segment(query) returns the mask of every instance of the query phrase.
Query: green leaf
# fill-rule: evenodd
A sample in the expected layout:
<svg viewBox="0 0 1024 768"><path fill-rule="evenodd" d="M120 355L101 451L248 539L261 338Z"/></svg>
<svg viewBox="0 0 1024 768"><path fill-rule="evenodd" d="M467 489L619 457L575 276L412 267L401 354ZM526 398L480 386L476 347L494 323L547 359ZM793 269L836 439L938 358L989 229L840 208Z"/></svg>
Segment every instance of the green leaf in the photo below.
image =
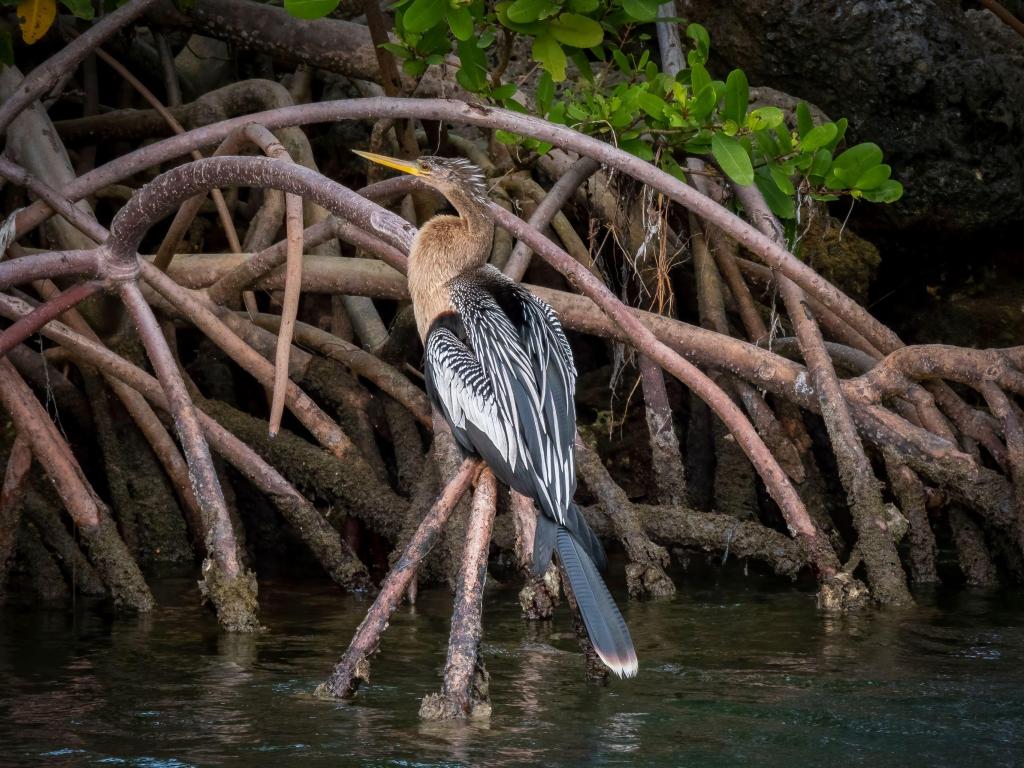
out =
<svg viewBox="0 0 1024 768"><path fill-rule="evenodd" d="M515 98L509 97L503 101L505 108L511 111L523 114L531 113L528 109Z"/></svg>
<svg viewBox="0 0 1024 768"><path fill-rule="evenodd" d="M803 138L810 132L813 127L813 121L808 104L802 101L798 103L796 110L797 126L798 135Z"/></svg>
<svg viewBox="0 0 1024 768"><path fill-rule="evenodd" d="M14 65L14 54L12 37L8 31L0 29L0 65L9 66Z"/></svg>
<svg viewBox="0 0 1024 768"><path fill-rule="evenodd" d="M546 18L554 13L558 9L548 0L515 0L513 4L508 7L507 13L510 20L517 23L528 23L540 20Z"/></svg>
<svg viewBox="0 0 1024 768"><path fill-rule="evenodd" d="M691 66L691 90L693 94L698 94L708 85L712 82L709 74L703 65L698 64Z"/></svg>
<svg viewBox="0 0 1024 768"><path fill-rule="evenodd" d="M684 144L684 149L688 154L699 155L703 155L711 151L712 135L707 131L700 131L692 138Z"/></svg>
<svg viewBox="0 0 1024 768"><path fill-rule="evenodd" d="M772 132L765 130L754 132L753 137L761 154L767 158L772 158L779 154L779 150L773 136Z"/></svg>
<svg viewBox="0 0 1024 768"><path fill-rule="evenodd" d="M848 121L846 118L842 118L836 121L837 131L836 135L825 147L834 153L836 147L840 141L844 138L848 125Z"/></svg>
<svg viewBox="0 0 1024 768"><path fill-rule="evenodd" d="M554 84L551 75L547 72L543 72L538 81L535 92L537 104L539 111L543 114L548 112L554 95Z"/></svg>
<svg viewBox="0 0 1024 768"><path fill-rule="evenodd" d="M755 131L769 129L773 129L782 124L784 119L784 114L781 109L773 106L767 106L752 110L746 117L746 125L750 130Z"/></svg>
<svg viewBox="0 0 1024 768"><path fill-rule="evenodd" d="M832 160L832 155L830 151L826 149L820 149L815 153L808 176L816 183L821 183L831 166Z"/></svg>
<svg viewBox="0 0 1024 768"><path fill-rule="evenodd" d="M813 152L826 145L835 137L837 131L837 127L835 123L827 123L812 127L802 138L799 144L802 151Z"/></svg>
<svg viewBox="0 0 1024 768"><path fill-rule="evenodd" d="M285 0L284 5L286 11L292 16L297 18L309 20L323 18L335 10L339 4L340 0Z"/></svg>
<svg viewBox="0 0 1024 768"><path fill-rule="evenodd" d="M532 45L532 57L541 64L544 69L550 73L555 82L565 81L567 58L561 46L550 32L544 32L535 38Z"/></svg>
<svg viewBox="0 0 1024 768"><path fill-rule="evenodd" d="M581 77L588 82L592 83L594 80L594 74L590 64L590 61L583 49L570 49L569 56L576 66Z"/></svg>
<svg viewBox="0 0 1024 768"><path fill-rule="evenodd" d="M632 139L630 140L620 141L619 146L622 149L648 162L652 161L654 157L653 151L649 144L639 139Z"/></svg>
<svg viewBox="0 0 1024 768"><path fill-rule="evenodd" d="M579 48L589 48L602 43L604 32L600 24L595 20L573 13L563 13L549 23L549 28L556 40L563 44Z"/></svg>
<svg viewBox="0 0 1024 768"><path fill-rule="evenodd" d="M709 83L698 92L695 99L691 100L689 107L691 113L696 120L701 121L705 120L710 116L718 101L717 93L713 85Z"/></svg>
<svg viewBox="0 0 1024 768"><path fill-rule="evenodd" d="M413 0L412 4L407 8L403 15L403 25L406 31L415 34L420 34L437 25L445 15L448 8L448 0ZM319 2L322 0L308 0L312 2ZM306 0L295 0L300 3ZM287 6L289 0L285 0Z"/></svg>
<svg viewBox="0 0 1024 768"><path fill-rule="evenodd" d="M92 0L61 0L61 4L65 6L71 13L74 16L81 19L90 20L94 18L95 12L92 4Z"/></svg>
<svg viewBox="0 0 1024 768"><path fill-rule="evenodd" d="M596 10L600 4L600 0L570 0L568 5L571 10L580 13L590 13Z"/></svg>
<svg viewBox="0 0 1024 768"><path fill-rule="evenodd" d="M863 191L873 190L879 187L888 180L891 174L891 166L884 164L880 164L869 169L862 174L852 186Z"/></svg>
<svg viewBox="0 0 1024 768"><path fill-rule="evenodd" d="M789 129L784 123L781 123L775 127L775 130L776 139L783 153L788 153L793 150L793 143L791 131Z"/></svg>
<svg viewBox="0 0 1024 768"><path fill-rule="evenodd" d="M800 153L783 165L783 170L789 175L795 174L798 170L803 173L808 171L811 167L813 162L814 156L809 153Z"/></svg>
<svg viewBox="0 0 1024 768"><path fill-rule="evenodd" d="M712 136L711 145L711 150L714 157L723 170L732 180L741 185L750 185L755 179L750 157L738 140L720 133L716 133Z"/></svg>
<svg viewBox="0 0 1024 768"><path fill-rule="evenodd" d="M687 26L686 35L695 42L696 52L702 63L706 62L708 57L710 46L710 38L708 32L702 25L696 23L692 23ZM690 61L691 67L694 62Z"/></svg>
<svg viewBox="0 0 1024 768"><path fill-rule="evenodd" d="M833 163L832 172L837 178L844 182L847 187L853 187L858 180L869 170L880 164L883 156L880 148L876 144L868 142L856 145L848 149L838 156Z"/></svg>
<svg viewBox="0 0 1024 768"><path fill-rule="evenodd" d="M383 43L379 45L380 48L389 52L393 55L400 59L405 59L410 56L410 52L408 48L402 45L393 43Z"/></svg>
<svg viewBox="0 0 1024 768"><path fill-rule="evenodd" d="M456 75L456 79L462 87L471 92L479 92L484 89L487 84L487 61L485 52L476 46L473 40L458 41L457 50L461 64L460 68Z"/></svg>
<svg viewBox="0 0 1024 768"><path fill-rule="evenodd" d="M508 83L495 88L490 93L490 97L496 101L502 102L514 96L518 89L515 83Z"/></svg>
<svg viewBox="0 0 1024 768"><path fill-rule="evenodd" d="M770 174L758 172L754 180L757 187L761 192L772 213L781 219L792 219L795 215L795 203L792 197L779 188Z"/></svg>
<svg viewBox="0 0 1024 768"><path fill-rule="evenodd" d="M645 22L652 22L657 16L658 3L654 0L622 0L622 6L627 15L638 21Z"/></svg>
<svg viewBox="0 0 1024 768"><path fill-rule="evenodd" d="M644 91L639 93L638 98L638 103L640 107L647 115L656 120L663 119L665 112L668 107L667 103L657 95Z"/></svg>
<svg viewBox="0 0 1024 768"><path fill-rule="evenodd" d="M630 74L633 72L633 68L625 54L618 48L615 47L612 50L612 57L617 67L625 74Z"/></svg>
<svg viewBox="0 0 1024 768"><path fill-rule="evenodd" d="M428 65L426 61L421 59L408 59L403 62L403 69L405 73L413 77L417 77L423 74L426 70Z"/></svg>
<svg viewBox="0 0 1024 768"><path fill-rule="evenodd" d="M490 27L483 32L477 39L477 47L484 49L489 48L496 38L495 27Z"/></svg>
<svg viewBox="0 0 1024 768"><path fill-rule="evenodd" d="M450 8L447 13L447 19L450 29L458 41L469 41L474 35L474 23L472 15L466 6L460 6L456 8Z"/></svg>
<svg viewBox="0 0 1024 768"><path fill-rule="evenodd" d="M863 194L864 199L872 202L885 203L890 203L900 199L903 193L903 187L901 183L891 179L884 182L876 188L864 191Z"/></svg>
<svg viewBox="0 0 1024 768"><path fill-rule="evenodd" d="M725 119L732 120L738 125L743 123L745 118L749 99L749 86L746 76L742 70L734 69L729 74L726 82L724 110L722 114Z"/></svg>
<svg viewBox="0 0 1024 768"><path fill-rule="evenodd" d="M795 188L789 176L779 167L773 164L769 166L769 171L771 178L774 183L783 194L790 196L795 195Z"/></svg>

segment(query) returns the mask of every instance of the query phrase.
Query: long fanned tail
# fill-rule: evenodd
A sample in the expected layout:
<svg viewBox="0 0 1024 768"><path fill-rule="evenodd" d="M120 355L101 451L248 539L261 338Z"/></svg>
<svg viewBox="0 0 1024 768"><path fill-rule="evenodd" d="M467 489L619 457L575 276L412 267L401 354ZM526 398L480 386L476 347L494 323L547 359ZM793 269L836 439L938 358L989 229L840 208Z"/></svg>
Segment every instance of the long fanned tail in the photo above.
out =
<svg viewBox="0 0 1024 768"><path fill-rule="evenodd" d="M599 572L604 572L607 567L607 558L602 544L587 523L575 502L569 504L564 517L564 526L587 553ZM537 523L534 543L533 566L534 575L541 577L549 565L555 545L559 524L541 513L537 517Z"/></svg>
<svg viewBox="0 0 1024 768"><path fill-rule="evenodd" d="M632 677L637 674L638 662L635 649L625 622L595 565L586 550L564 526L557 526L556 544L559 557L567 576L592 644L602 662L620 677Z"/></svg>

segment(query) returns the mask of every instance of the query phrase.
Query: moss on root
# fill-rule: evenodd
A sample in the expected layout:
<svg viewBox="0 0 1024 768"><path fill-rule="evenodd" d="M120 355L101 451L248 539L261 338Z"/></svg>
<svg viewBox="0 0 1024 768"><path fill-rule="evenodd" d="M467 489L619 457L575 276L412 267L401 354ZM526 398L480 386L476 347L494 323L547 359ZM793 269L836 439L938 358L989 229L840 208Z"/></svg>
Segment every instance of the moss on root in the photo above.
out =
<svg viewBox="0 0 1024 768"><path fill-rule="evenodd" d="M407 502L377 480L369 470L361 472L351 465L342 462L330 453L283 429L274 439L268 436L266 423L219 401L205 401L200 405L204 410L280 471L307 498L318 498L362 519L372 528L392 541L396 539L400 530Z"/></svg>
<svg viewBox="0 0 1024 768"><path fill-rule="evenodd" d="M255 574L248 570L242 570L233 578L226 575L211 559L206 559L202 567L202 579L198 582L203 601L209 601L213 604L219 621L223 628L230 632L249 633L258 632L264 629L257 616L258 606L257 598L258 588Z"/></svg>
<svg viewBox="0 0 1024 768"><path fill-rule="evenodd" d="M117 608L146 612L153 609L155 602L137 564L126 547L108 510L97 500L99 510L99 524L94 528L81 530L91 561L110 593Z"/></svg>

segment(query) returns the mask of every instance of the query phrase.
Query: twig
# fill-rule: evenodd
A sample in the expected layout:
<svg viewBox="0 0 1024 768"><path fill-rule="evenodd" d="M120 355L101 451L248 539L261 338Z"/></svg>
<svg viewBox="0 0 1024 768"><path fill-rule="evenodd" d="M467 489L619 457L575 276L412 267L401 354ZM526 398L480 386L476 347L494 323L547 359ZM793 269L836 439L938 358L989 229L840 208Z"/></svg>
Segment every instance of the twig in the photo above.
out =
<svg viewBox="0 0 1024 768"><path fill-rule="evenodd" d="M273 393L269 422L269 432L272 437L278 433L285 405L290 352L301 292L303 241L303 222L302 197L292 194L286 194L286 280L276 354ZM290 155L271 133L260 125L252 124L245 129L246 136L260 147L268 156L280 161L292 162Z"/></svg>
<svg viewBox="0 0 1024 768"><path fill-rule="evenodd" d="M345 365L354 373L368 380L410 411L419 423L427 429L432 429L432 420L429 402L424 392L408 380L401 372L384 362L379 358L332 334L304 323L298 322L295 329L295 342L315 350L321 355ZM272 331L277 331L281 321L278 316L261 313L252 318L253 323Z"/></svg>
<svg viewBox="0 0 1024 768"><path fill-rule="evenodd" d="M275 503L332 576L348 589L366 589L369 585L365 570L321 515L288 482L277 470L263 460L248 446L203 412L196 411L198 422L213 447ZM76 358L119 380L165 411L171 412L169 401L159 380L138 368L99 344L73 331L62 323L54 321L43 328L45 335L70 350ZM7 317L21 317L30 311L29 306L17 299L0 294L0 311ZM243 585L249 581L246 575Z"/></svg>
<svg viewBox="0 0 1024 768"><path fill-rule="evenodd" d="M665 548L650 541L638 520L634 506L620 486L613 480L595 450L577 435L576 444L577 462L580 474L591 493L597 497L602 508L612 522L616 535L623 543L630 560L627 570L627 579L630 595L634 597L664 597L673 595L676 591L675 586L664 570L669 566L669 555Z"/></svg>
<svg viewBox="0 0 1024 768"><path fill-rule="evenodd" d="M1012 28L1018 34L1024 37L1024 23L1004 6L996 0L979 0L980 4L995 15L1001 20Z"/></svg>
<svg viewBox="0 0 1024 768"><path fill-rule="evenodd" d="M238 560L237 544L224 497L207 445L196 418L196 413L172 354L153 314L138 288L139 261L136 251L137 241L129 248L120 247L118 238L73 205L63 196L45 184L26 175L12 163L0 156L0 174L7 176L7 171L21 172L25 184L75 226L98 242L107 242L97 253L102 257L102 271L109 283L116 289L129 312L166 395L190 471L191 484L204 514L208 535L207 543L212 558L204 564L204 583L218 610L218 619L230 631L252 632L260 628L255 612L256 583L253 574L243 571ZM130 207L125 206L118 216Z"/></svg>

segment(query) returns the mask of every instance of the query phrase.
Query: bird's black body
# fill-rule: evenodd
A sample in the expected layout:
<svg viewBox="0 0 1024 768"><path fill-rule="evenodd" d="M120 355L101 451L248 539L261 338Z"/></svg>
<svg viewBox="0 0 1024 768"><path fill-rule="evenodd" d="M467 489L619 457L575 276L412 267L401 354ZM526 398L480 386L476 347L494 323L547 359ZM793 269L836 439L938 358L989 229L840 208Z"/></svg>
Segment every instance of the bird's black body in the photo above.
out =
<svg viewBox="0 0 1024 768"><path fill-rule="evenodd" d="M574 440L576 435L574 397L576 374L571 350L556 316L548 305L488 264L494 228L483 175L477 167L461 159L422 157L413 162L357 151L370 160L416 176L445 195L459 216L434 216L422 226L410 249L407 278L418 330L424 344L427 391L435 407L444 416L463 452L481 456L499 480L536 502L539 509L532 566L538 574L545 572L556 550L597 654L613 671L622 676L636 675L637 659L626 625L599 573L606 563L603 549L573 501L576 484Z"/></svg>
<svg viewBox="0 0 1024 768"><path fill-rule="evenodd" d="M499 479L540 506L532 564L537 575L544 573L556 548L568 576L590 637L601 658L615 671L628 677L636 672L636 656L625 624L600 575L606 564L603 548L572 500L576 485L574 443L576 429L573 397L576 373L571 352L559 323L550 307L491 267L484 266L453 279L452 311L436 317L427 335L425 369L428 395L451 427L456 440L465 452L481 456Z"/></svg>

